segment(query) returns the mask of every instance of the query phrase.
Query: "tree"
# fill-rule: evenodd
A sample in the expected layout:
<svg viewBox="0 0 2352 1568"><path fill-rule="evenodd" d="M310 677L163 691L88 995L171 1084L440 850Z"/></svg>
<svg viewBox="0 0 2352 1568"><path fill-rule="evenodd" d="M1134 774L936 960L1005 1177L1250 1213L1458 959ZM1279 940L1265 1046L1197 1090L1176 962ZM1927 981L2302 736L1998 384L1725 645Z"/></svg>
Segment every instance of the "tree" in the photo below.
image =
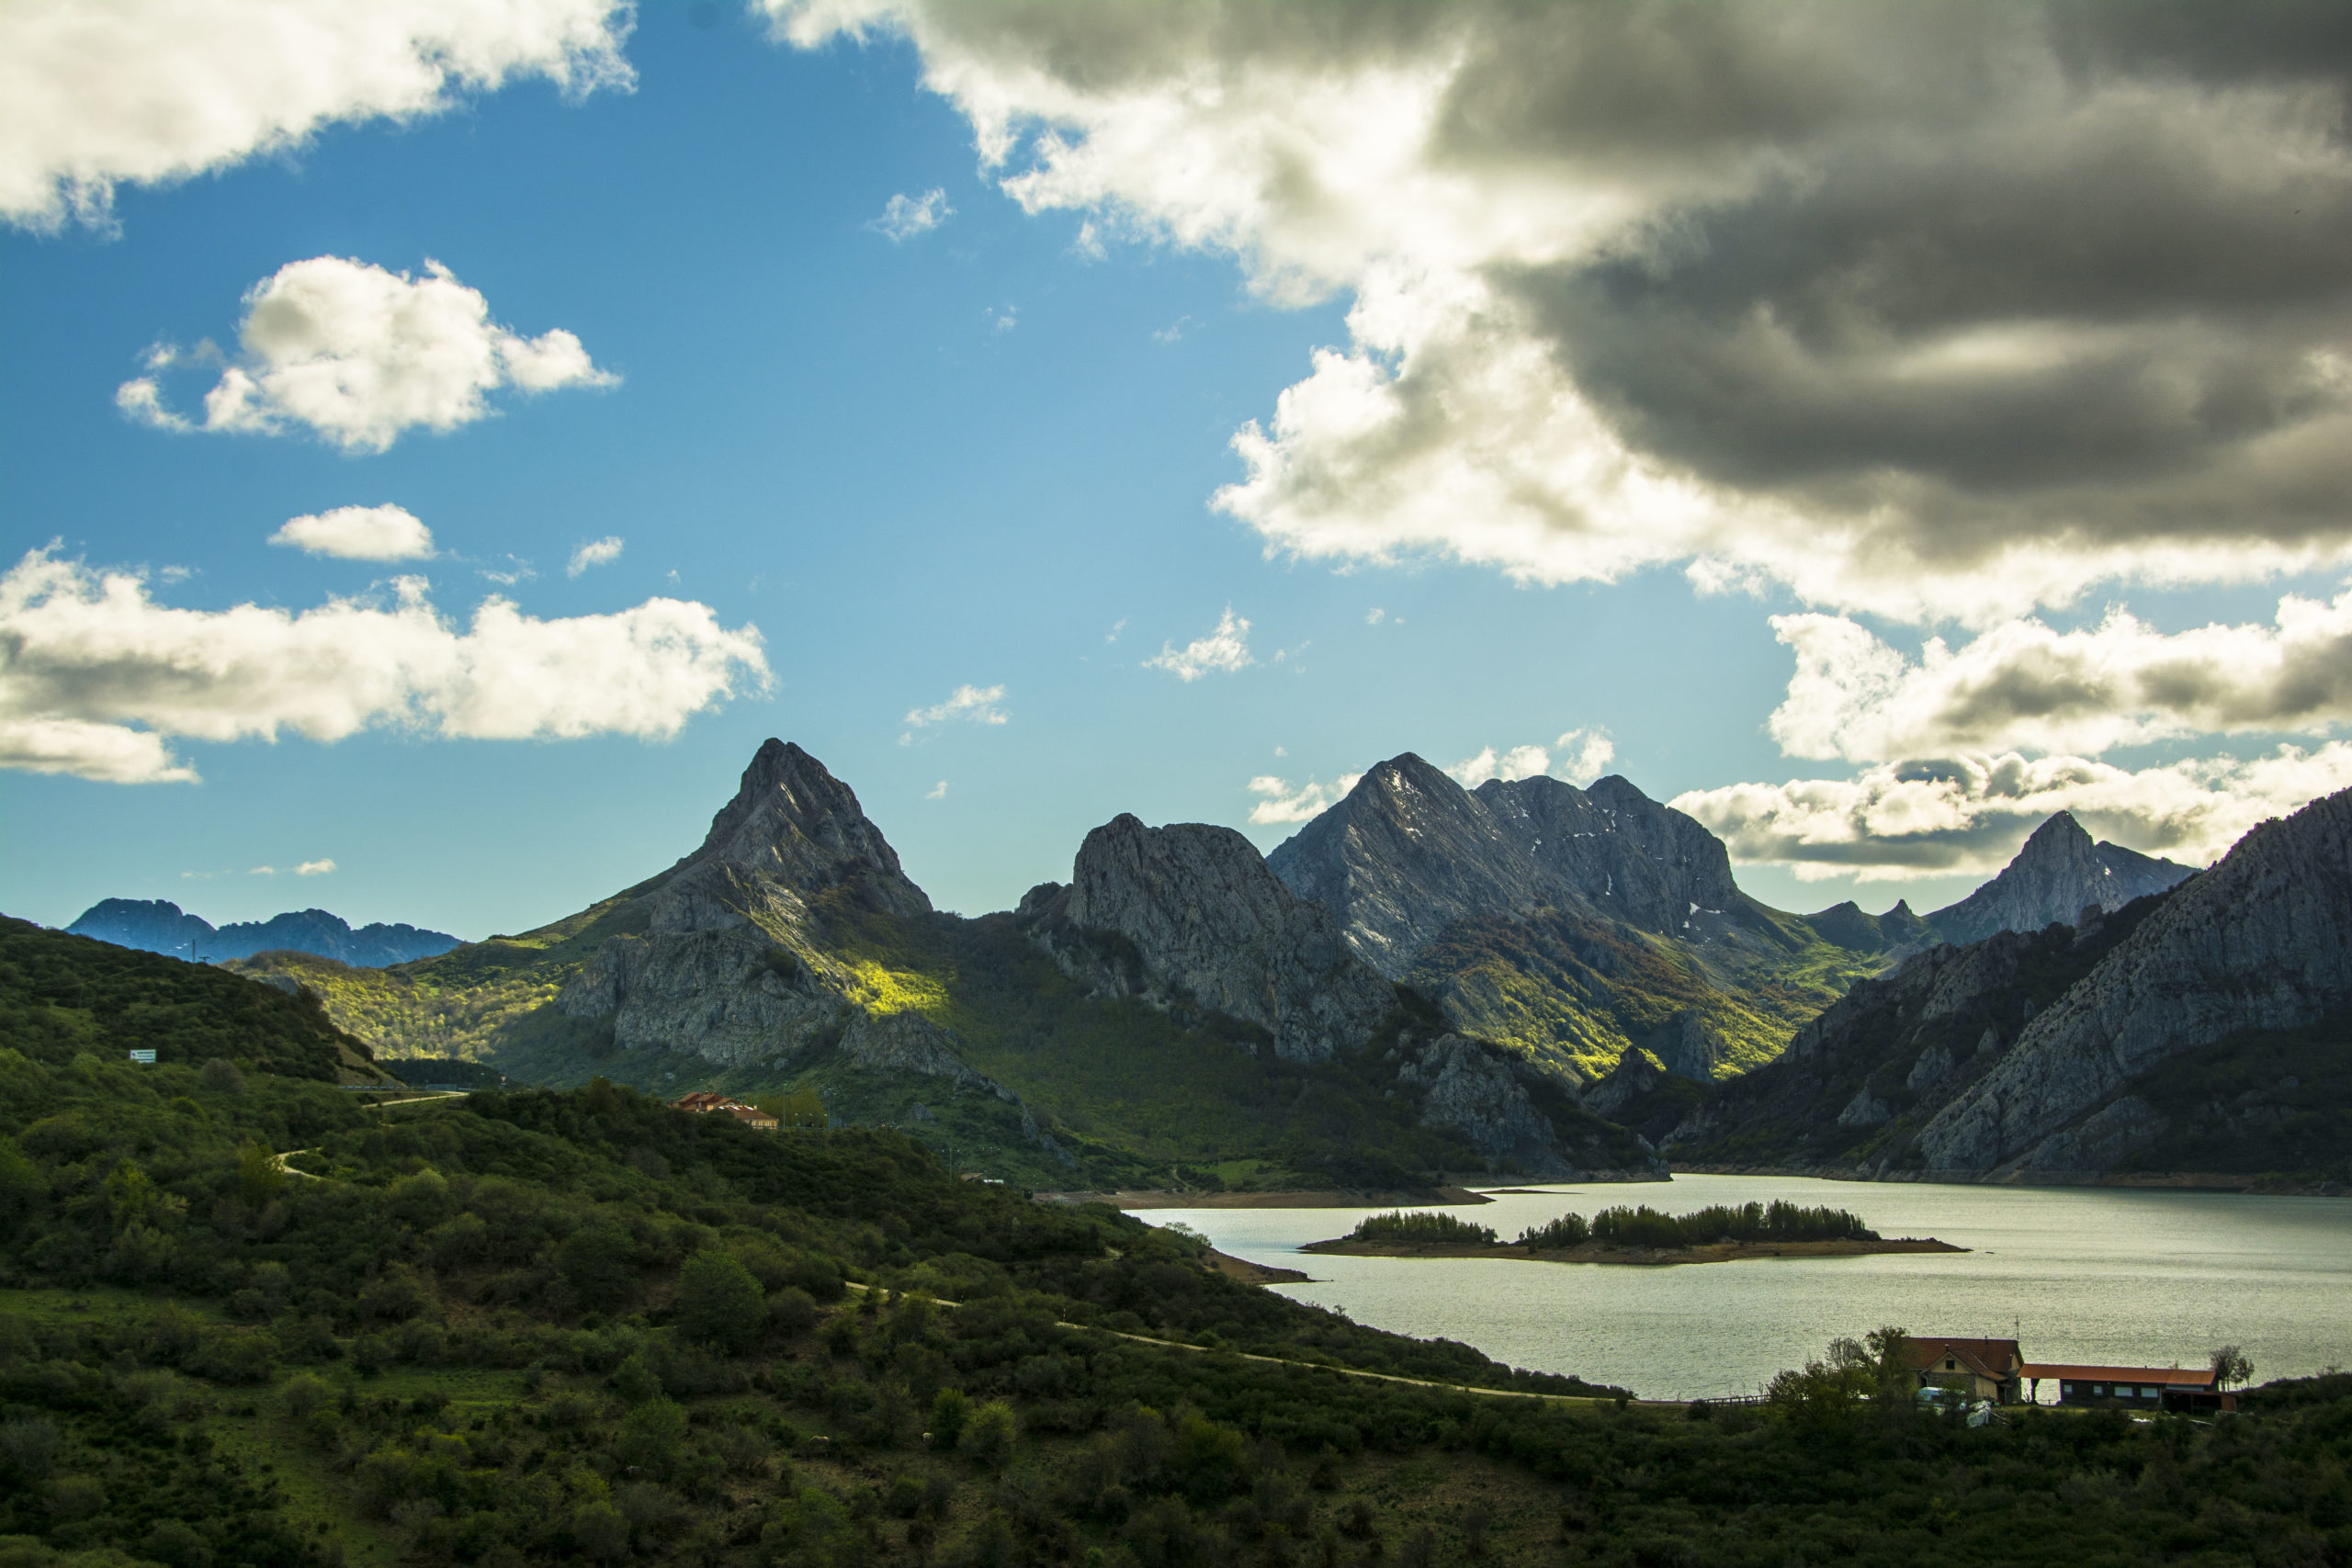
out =
<svg viewBox="0 0 2352 1568"><path fill-rule="evenodd" d="M741 1351L757 1337L765 1319L765 1299L759 1283L741 1260L727 1251L705 1250L689 1258L681 1271L676 1300L678 1323L689 1337L731 1352Z"/></svg>
<svg viewBox="0 0 2352 1568"><path fill-rule="evenodd" d="M2217 1389L2242 1385L2250 1382L2255 1373L2255 1365L2236 1345L2224 1345L2212 1352L2210 1362Z"/></svg>
<svg viewBox="0 0 2352 1568"><path fill-rule="evenodd" d="M1001 1469L1012 1454L1016 1433L1015 1416L1009 1404L1002 1401L990 1401L973 1409L958 1438L957 1448L964 1456L981 1467L991 1471Z"/></svg>
<svg viewBox="0 0 2352 1568"><path fill-rule="evenodd" d="M265 1144L248 1140L238 1150L238 1184L240 1196L250 1207L260 1208L280 1193L285 1182L284 1170L274 1152Z"/></svg>

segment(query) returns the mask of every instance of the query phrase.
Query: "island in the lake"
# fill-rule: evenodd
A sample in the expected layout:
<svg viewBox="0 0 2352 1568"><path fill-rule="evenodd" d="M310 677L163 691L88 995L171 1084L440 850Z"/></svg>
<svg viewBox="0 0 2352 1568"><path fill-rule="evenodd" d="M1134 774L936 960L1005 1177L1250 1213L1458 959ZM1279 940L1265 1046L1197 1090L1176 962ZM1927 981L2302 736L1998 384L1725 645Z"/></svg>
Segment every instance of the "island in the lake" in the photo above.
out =
<svg viewBox="0 0 2352 1568"><path fill-rule="evenodd" d="M1661 1266L1774 1258L1820 1258L1895 1253L1952 1253L1969 1250L1934 1238L1883 1238L1849 1212L1779 1202L1713 1207L1678 1216L1642 1207L1607 1209L1589 1218L1572 1213L1524 1231L1517 1242L1502 1243L1490 1227L1437 1212L1396 1213L1369 1216L1345 1237L1307 1244L1301 1252L1329 1255L1415 1258L1509 1258L1549 1262Z"/></svg>

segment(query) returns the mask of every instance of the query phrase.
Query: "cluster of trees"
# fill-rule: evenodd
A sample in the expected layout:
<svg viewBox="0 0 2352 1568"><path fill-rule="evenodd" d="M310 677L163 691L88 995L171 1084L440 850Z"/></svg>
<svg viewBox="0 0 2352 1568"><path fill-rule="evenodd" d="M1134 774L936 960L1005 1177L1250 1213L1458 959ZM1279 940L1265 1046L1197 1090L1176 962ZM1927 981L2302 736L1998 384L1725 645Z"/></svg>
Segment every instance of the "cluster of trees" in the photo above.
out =
<svg viewBox="0 0 2352 1568"><path fill-rule="evenodd" d="M1849 1211L1775 1201L1768 1204L1753 1202L1739 1206L1712 1205L1680 1216L1669 1215L1645 1206L1611 1207L1588 1218L1573 1213L1523 1231L1518 1244L1536 1249L1566 1249L1590 1244L1656 1248L1682 1248L1722 1242L1755 1243L1879 1239L1877 1235Z"/></svg>
<svg viewBox="0 0 2352 1568"><path fill-rule="evenodd" d="M1495 1245L1498 1236L1491 1227L1439 1212L1396 1212L1364 1217L1345 1239L1351 1241L1389 1243L1429 1244Z"/></svg>

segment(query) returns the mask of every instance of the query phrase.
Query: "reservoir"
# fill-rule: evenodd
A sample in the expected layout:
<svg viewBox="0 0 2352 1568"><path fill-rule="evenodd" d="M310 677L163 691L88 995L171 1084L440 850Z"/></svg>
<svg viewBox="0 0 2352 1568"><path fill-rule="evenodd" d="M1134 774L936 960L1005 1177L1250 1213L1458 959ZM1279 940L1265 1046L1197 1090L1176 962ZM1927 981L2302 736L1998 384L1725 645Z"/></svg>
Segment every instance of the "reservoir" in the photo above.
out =
<svg viewBox="0 0 2352 1568"><path fill-rule="evenodd" d="M1883 1236L1935 1236L1970 1252L1747 1261L1649 1268L1474 1258L1382 1258L1297 1254L1299 1246L1345 1235L1369 1209L1162 1209L1137 1215L1154 1224L1186 1223L1230 1255L1308 1273L1316 1282L1273 1287L1296 1299L1341 1309L1357 1323L1417 1337L1455 1338L1509 1364L1622 1385L1648 1399L1754 1394L1776 1371L1821 1355L1831 1338L1893 1325L1915 1333L2018 1339L2028 1361L2150 1366L2202 1365L2215 1346L2235 1343L2254 1359L2258 1382L2352 1364L2352 1199L2275 1197L2170 1190L1841 1182L1797 1178L1679 1176L1669 1184L1547 1187L1445 1213L1491 1226L1503 1242L1561 1213L1641 1203L1675 1214L1710 1205L1780 1200L1850 1210Z"/></svg>

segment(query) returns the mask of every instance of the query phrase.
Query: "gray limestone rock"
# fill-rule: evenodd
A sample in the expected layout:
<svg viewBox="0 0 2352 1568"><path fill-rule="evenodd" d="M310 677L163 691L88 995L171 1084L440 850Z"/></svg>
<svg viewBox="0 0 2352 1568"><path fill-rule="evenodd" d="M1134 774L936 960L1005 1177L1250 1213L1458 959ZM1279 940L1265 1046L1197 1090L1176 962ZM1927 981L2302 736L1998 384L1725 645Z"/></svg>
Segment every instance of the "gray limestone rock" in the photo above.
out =
<svg viewBox="0 0 2352 1568"><path fill-rule="evenodd" d="M1551 777L1489 781L1472 793L1411 752L1373 767L1346 796L1272 852L1268 863L1290 889L1335 911L1355 950L1384 975L1397 979L1450 925L1467 918L1522 919L1543 907L1571 908L1661 934L1676 934L1701 910L1721 913L1740 902L1724 846L1695 820L1650 800L1622 777L1602 779L1585 791Z"/></svg>
<svg viewBox="0 0 2352 1568"><path fill-rule="evenodd" d="M770 739L747 766L734 798L716 815L703 843L664 874L633 890L639 931L608 937L554 998L559 1011L584 1021L608 1021L621 1047L684 1050L729 1066L780 1059L839 1034L846 1019L854 1034L863 1016L852 977L808 939L813 899L838 897L899 915L926 915L930 900L903 874L896 853L861 808L853 791L797 746Z"/></svg>
<svg viewBox="0 0 2352 1568"><path fill-rule="evenodd" d="M1837 1123L1842 1127L1860 1129L1881 1125L1892 1119L1892 1108L1865 1085L1837 1116Z"/></svg>
<svg viewBox="0 0 2352 1568"><path fill-rule="evenodd" d="M2127 1078L2243 1029L2299 1027L2352 998L2352 790L2313 803L2286 820L2267 822L2244 838L2221 863L2176 893L2028 1026L1996 1064L1923 1129L1918 1145L1929 1168L2033 1170L2047 1159L2076 1157L2078 1145L2051 1141L2118 1091Z"/></svg>
<svg viewBox="0 0 2352 1568"><path fill-rule="evenodd" d="M1928 916L1927 920L1945 941L1959 943L1979 941L1999 931L2036 931L2054 922L2088 927L2084 911L2109 912L2142 896L2167 889L2196 874L2196 868L2145 855L2106 841L2095 842L2068 812L2052 815L2028 839L2009 865L1966 898Z"/></svg>
<svg viewBox="0 0 2352 1568"><path fill-rule="evenodd" d="M1138 994L1161 1005L1184 1001L1265 1030L1279 1055L1295 1060L1317 1060L1366 1041L1396 1005L1392 987L1350 949L1329 910L1295 895L1277 879L1248 840L1230 829L1193 823L1150 829L1125 813L1086 836L1067 893L1036 891L1023 906L1033 919L1056 908L1080 933L1106 933L1132 952L1133 965L1119 962L1126 953L1094 952L1098 985L1114 994ZM1054 947L1066 963L1079 963L1066 941Z"/></svg>

